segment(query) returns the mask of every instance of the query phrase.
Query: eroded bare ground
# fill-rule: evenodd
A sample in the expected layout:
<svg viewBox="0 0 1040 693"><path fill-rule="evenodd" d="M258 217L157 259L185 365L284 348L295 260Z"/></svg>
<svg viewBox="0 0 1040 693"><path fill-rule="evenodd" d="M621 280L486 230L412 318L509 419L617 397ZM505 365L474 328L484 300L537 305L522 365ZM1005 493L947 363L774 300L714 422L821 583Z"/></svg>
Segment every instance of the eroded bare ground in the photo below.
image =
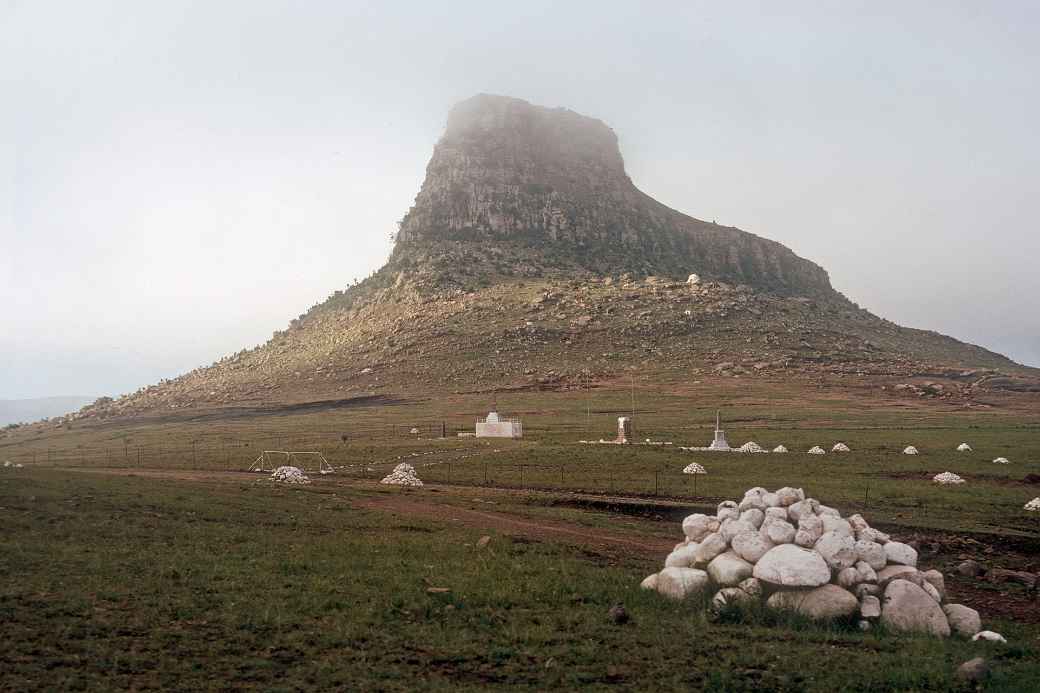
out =
<svg viewBox="0 0 1040 693"><path fill-rule="evenodd" d="M680 503L651 503L641 498L609 497L497 488L436 485L419 492L382 487L370 480L341 479L325 480L311 490L327 493L350 491L347 502L356 507L408 518L422 517L530 541L560 543L574 546L593 559L613 561L624 558L645 561L648 570L655 570L682 536L675 518L699 508ZM919 548L923 568L939 568L946 576L949 601L966 604L986 615L1028 623L1040 623L1040 594L1035 584L1032 588L1019 582L999 579L991 572L994 568L1038 575L1040 571L1040 552L1037 540L976 533L970 535L880 526ZM70 468L64 471L208 483L227 483L255 480L257 475L243 472L92 467ZM524 499L539 499L539 508L551 503L596 513L613 512L629 520L622 529L540 517L524 510ZM968 577L957 573L957 564L971 558L991 571L988 576ZM511 501L508 509L475 509L465 504L486 503L495 498Z"/></svg>

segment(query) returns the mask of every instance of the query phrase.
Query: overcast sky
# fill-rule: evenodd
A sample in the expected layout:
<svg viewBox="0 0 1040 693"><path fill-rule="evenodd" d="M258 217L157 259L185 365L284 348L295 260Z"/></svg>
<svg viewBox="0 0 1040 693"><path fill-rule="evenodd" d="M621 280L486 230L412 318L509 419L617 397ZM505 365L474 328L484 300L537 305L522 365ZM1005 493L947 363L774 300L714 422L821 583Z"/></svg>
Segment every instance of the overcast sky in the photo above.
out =
<svg viewBox="0 0 1040 693"><path fill-rule="evenodd" d="M0 2L0 398L121 394L263 341L313 304L379 267L390 251L388 236L412 203L451 104L479 92L506 94L599 117L617 131L629 173L638 187L676 209L777 240L828 269L834 286L868 309L905 325L934 329L1040 366L1040 185L1040 89L1040 5L1032 2L678 3L442 2L77 2Z"/></svg>

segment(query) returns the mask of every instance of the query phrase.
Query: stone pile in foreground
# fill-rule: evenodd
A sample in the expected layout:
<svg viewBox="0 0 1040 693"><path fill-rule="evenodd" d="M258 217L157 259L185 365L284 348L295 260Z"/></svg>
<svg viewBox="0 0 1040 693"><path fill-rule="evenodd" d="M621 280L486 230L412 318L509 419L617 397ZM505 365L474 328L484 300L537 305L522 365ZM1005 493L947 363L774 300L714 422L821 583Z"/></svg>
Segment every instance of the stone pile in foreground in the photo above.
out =
<svg viewBox="0 0 1040 693"><path fill-rule="evenodd" d="M733 605L764 604L767 608L792 611L816 620L856 619L864 631L879 622L890 630L971 637L983 631L978 612L964 605L947 603L944 576L937 570L919 571L917 550L870 526L860 514L843 518L839 511L806 497L802 489L787 487L771 492L758 486L747 491L740 502L722 501L714 515L694 514L685 518L682 525L685 538L668 556L663 570L646 578L641 586L679 600L696 595L712 595L712 609Z"/></svg>

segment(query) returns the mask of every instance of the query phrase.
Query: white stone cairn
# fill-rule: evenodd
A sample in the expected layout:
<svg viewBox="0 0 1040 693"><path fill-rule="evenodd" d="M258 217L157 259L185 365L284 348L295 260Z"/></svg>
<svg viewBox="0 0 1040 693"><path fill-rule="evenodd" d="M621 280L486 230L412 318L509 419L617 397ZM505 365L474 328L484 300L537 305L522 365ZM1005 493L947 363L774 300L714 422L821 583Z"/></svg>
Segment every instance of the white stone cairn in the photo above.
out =
<svg viewBox="0 0 1040 693"><path fill-rule="evenodd" d="M1010 463L1007 457L998 457L993 460L993 463L998 464L1008 464Z"/></svg>
<svg viewBox="0 0 1040 693"><path fill-rule="evenodd" d="M903 454L910 455L918 455L919 453L918 449L915 446L911 445L903 449Z"/></svg>
<svg viewBox="0 0 1040 693"><path fill-rule="evenodd" d="M971 452L972 450L971 446L966 443L967 442L962 442L957 446L956 450L959 452Z"/></svg>
<svg viewBox="0 0 1040 693"><path fill-rule="evenodd" d="M707 473L704 467L698 463L695 462L688 465L682 470L684 474L689 474L706 475Z"/></svg>
<svg viewBox="0 0 1040 693"><path fill-rule="evenodd" d="M1040 497L1038 497L1028 502L1024 506L1024 510L1031 512L1040 512Z"/></svg>
<svg viewBox="0 0 1040 693"><path fill-rule="evenodd" d="M782 454L784 453L788 453L788 449L783 445L782 444L777 446L772 450L773 453Z"/></svg>
<svg viewBox="0 0 1040 693"><path fill-rule="evenodd" d="M743 445L739 448L739 452L744 453L760 453L767 452L763 448L754 441L748 441Z"/></svg>
<svg viewBox="0 0 1040 693"><path fill-rule="evenodd" d="M410 487L422 487L423 483L418 477L414 468L410 464L404 463L400 463L395 467L393 471L381 480L380 484Z"/></svg>
<svg viewBox="0 0 1040 693"><path fill-rule="evenodd" d="M1000 641L1001 636L982 629L979 613L963 605L947 603L945 579L940 571L919 569L917 550L875 529L858 513L843 518L840 512L806 496L802 489L787 487L772 491L758 487L747 490L740 502L727 500L719 503L714 514L693 513L682 520L683 539L668 556L663 570L642 580L641 587L678 600L701 594L713 610L752 605L795 612L814 620L851 619L866 631L880 624L890 630ZM1040 497L1027 504L1027 509L1040 513Z"/></svg>
<svg viewBox="0 0 1040 693"><path fill-rule="evenodd" d="M271 481L290 484L310 484L311 481L300 468L293 466L280 466L272 472L269 478Z"/></svg>
<svg viewBox="0 0 1040 693"><path fill-rule="evenodd" d="M933 481L941 485L956 485L966 483L963 478L956 474L947 471L942 473L937 474L933 477Z"/></svg>
<svg viewBox="0 0 1040 693"><path fill-rule="evenodd" d="M819 446L815 446L809 450L807 454L816 455L822 455L826 454L825 450Z"/></svg>
<svg viewBox="0 0 1040 693"><path fill-rule="evenodd" d="M838 442L832 447L831 452L849 452L851 451L848 445L843 442Z"/></svg>

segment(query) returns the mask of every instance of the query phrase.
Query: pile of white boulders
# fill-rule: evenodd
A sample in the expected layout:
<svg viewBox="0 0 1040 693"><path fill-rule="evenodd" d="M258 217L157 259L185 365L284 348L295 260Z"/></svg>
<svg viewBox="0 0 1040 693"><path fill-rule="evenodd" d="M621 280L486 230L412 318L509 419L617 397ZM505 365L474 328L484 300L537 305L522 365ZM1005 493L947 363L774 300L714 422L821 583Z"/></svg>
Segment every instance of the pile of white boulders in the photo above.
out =
<svg viewBox="0 0 1040 693"><path fill-rule="evenodd" d="M1037 497L1025 504L1024 510L1032 512L1040 512L1040 497Z"/></svg>
<svg viewBox="0 0 1040 693"><path fill-rule="evenodd" d="M844 442L840 442L835 444L832 448L832 452L850 452L850 449Z"/></svg>
<svg viewBox="0 0 1040 693"><path fill-rule="evenodd" d="M973 449L965 442L963 442L957 446L956 450L959 452L969 452Z"/></svg>
<svg viewBox="0 0 1040 693"><path fill-rule="evenodd" d="M422 487L423 483L418 477L413 466L406 463L401 463L396 466L392 472L382 479L380 483L390 485L413 487Z"/></svg>
<svg viewBox="0 0 1040 693"><path fill-rule="evenodd" d="M903 454L910 455L918 455L919 453L918 449L915 446L911 445L903 449Z"/></svg>
<svg viewBox="0 0 1040 693"><path fill-rule="evenodd" d="M947 471L942 473L936 474L933 478L933 482L943 485L953 485L966 483L962 477L951 472Z"/></svg>
<svg viewBox="0 0 1040 693"><path fill-rule="evenodd" d="M707 474L706 469L701 465L697 463L691 463L684 468L683 471L684 474L697 474L702 475Z"/></svg>
<svg viewBox="0 0 1040 693"><path fill-rule="evenodd" d="M781 444L776 447L771 451L774 453L781 454L785 453L788 453L788 449L783 445Z"/></svg>
<svg viewBox="0 0 1040 693"><path fill-rule="evenodd" d="M809 450L807 454L818 455L825 455L825 450L819 446L815 446Z"/></svg>
<svg viewBox="0 0 1040 693"><path fill-rule="evenodd" d="M768 608L793 611L813 619L856 618L864 631L879 622L891 630L924 632L944 636L955 633L970 637L982 631L979 614L966 606L946 603L944 577L938 570L918 571L916 550L869 526L858 513L843 519L838 511L807 497L801 489L786 487L773 492L760 487L749 489L740 502L726 501L719 504L715 515L693 514L683 520L684 539L668 556L663 570L644 579L642 587L679 600L694 595L712 595L713 609L735 604L764 603Z"/></svg>
<svg viewBox="0 0 1040 693"><path fill-rule="evenodd" d="M993 463L998 464L1008 464L1010 463L1007 457L998 457L993 460Z"/></svg>
<svg viewBox="0 0 1040 693"><path fill-rule="evenodd" d="M762 453L767 451L764 449L754 441L748 441L737 450L742 453Z"/></svg>
<svg viewBox="0 0 1040 693"><path fill-rule="evenodd" d="M269 477L271 481L292 484L311 484L310 480L299 467L292 466L278 466Z"/></svg>

